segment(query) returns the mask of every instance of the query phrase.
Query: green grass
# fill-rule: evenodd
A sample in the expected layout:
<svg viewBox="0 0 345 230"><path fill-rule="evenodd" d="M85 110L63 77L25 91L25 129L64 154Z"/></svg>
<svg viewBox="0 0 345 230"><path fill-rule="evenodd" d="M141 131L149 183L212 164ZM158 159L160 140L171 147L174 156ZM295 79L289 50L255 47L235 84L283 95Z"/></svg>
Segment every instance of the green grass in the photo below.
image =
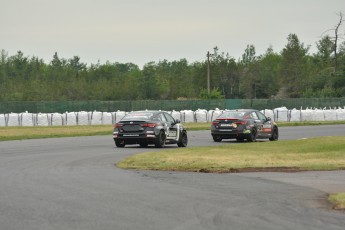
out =
<svg viewBox="0 0 345 230"><path fill-rule="evenodd" d="M93 126L59 126L37 127L39 126L31 127L0 127L0 141L13 140L31 139L48 138L61 137L82 136L105 135L111 135L113 129L112 125L97 125Z"/></svg>
<svg viewBox="0 0 345 230"><path fill-rule="evenodd" d="M117 164L120 168L133 169L158 170L216 172L257 171L263 171L270 170L274 171L281 170L330 170L345 169L345 136L339 137L328 137L272 142L262 142L234 144L230 143L215 147L203 147L181 148L156 152L150 152L134 155Z"/></svg>
<svg viewBox="0 0 345 230"><path fill-rule="evenodd" d="M333 205L333 208L336 209L345 209L345 193L340 193L336 194L331 194L328 199Z"/></svg>

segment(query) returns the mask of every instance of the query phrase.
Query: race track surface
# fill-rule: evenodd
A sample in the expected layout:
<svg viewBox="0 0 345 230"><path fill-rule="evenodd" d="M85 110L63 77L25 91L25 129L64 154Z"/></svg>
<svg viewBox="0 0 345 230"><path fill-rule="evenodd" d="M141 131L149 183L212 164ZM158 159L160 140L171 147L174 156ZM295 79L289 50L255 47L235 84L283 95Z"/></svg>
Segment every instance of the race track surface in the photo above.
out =
<svg viewBox="0 0 345 230"><path fill-rule="evenodd" d="M181 230L239 229L273 230L282 229L345 230L345 213L331 210L326 198L329 192L345 192L345 171L323 172L278 173L246 173L224 174L146 171L121 170L115 166L117 162L130 155L146 151L160 151L152 147L145 149L134 146L123 148L115 148L110 131L108 136L64 138L0 142L0 230L48 230L53 229L70 230L122 229L135 230L157 230L168 229ZM305 138L315 136L345 135L345 125L337 126L293 127L280 128L280 140ZM216 143L212 141L209 131L190 131L189 136L189 146L209 146L223 144L238 144L231 141ZM174 145L166 148L178 148Z"/></svg>

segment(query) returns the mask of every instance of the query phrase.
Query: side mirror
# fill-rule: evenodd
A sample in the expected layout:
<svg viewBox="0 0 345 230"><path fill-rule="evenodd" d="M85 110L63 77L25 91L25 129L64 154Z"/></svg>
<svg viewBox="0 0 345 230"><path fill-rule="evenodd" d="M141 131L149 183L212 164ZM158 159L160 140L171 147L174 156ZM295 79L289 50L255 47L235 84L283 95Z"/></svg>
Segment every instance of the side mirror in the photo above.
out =
<svg viewBox="0 0 345 230"><path fill-rule="evenodd" d="M271 121L271 118L269 117L267 117L267 121Z"/></svg>
<svg viewBox="0 0 345 230"><path fill-rule="evenodd" d="M182 122L178 119L176 119L175 122L177 124Z"/></svg>

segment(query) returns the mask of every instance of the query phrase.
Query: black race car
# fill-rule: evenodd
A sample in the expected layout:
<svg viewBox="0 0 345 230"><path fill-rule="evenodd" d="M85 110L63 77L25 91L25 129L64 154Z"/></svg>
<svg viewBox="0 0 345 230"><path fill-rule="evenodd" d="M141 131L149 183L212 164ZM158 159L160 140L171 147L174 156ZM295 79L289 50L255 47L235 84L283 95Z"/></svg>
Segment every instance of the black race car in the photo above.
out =
<svg viewBox="0 0 345 230"><path fill-rule="evenodd" d="M228 110L224 111L221 115L214 120L211 125L211 134L215 142L220 142L224 139L237 139L237 141L243 141L245 138L248 142L252 142L258 139L269 139L270 141L274 141L278 140L279 136L278 126L275 122L271 121L271 118L265 116L264 114L257 110L249 109L243 109L239 110Z"/></svg>
<svg viewBox="0 0 345 230"><path fill-rule="evenodd" d="M135 144L139 144L141 147L145 147L151 144L158 148L164 147L165 144L176 144L180 147L186 147L188 142L187 131L183 126L178 119L175 120L171 115L166 112L162 111L134 111L136 112L131 112L126 115L119 122L114 125L113 138L117 147L125 147L125 145Z"/></svg>

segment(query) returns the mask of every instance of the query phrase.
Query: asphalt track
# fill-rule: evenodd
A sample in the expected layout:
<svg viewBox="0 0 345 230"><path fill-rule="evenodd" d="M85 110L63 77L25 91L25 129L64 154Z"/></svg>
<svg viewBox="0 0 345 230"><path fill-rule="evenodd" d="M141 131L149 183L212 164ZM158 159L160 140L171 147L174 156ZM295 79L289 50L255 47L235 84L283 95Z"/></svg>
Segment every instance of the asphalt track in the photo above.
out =
<svg viewBox="0 0 345 230"><path fill-rule="evenodd" d="M0 142L0 230L48 230L52 229L71 230L124 230L171 230L197 230L224 229L247 230L251 229L260 230L300 229L345 230L345 212L333 211L325 200L329 192L345 192L345 171L285 173L246 173L224 174L145 171L122 170L116 167L116 163L127 156L146 151L160 151L154 148L145 149L134 146L123 148L115 148L111 136L111 129L108 136L80 137ZM280 128L280 140L306 138L316 136L332 136L345 135L345 125L334 126L292 127ZM238 144L231 141L216 143L212 141L208 131L190 131L189 136L189 146L209 146L223 144ZM166 148L176 148L175 145Z"/></svg>

